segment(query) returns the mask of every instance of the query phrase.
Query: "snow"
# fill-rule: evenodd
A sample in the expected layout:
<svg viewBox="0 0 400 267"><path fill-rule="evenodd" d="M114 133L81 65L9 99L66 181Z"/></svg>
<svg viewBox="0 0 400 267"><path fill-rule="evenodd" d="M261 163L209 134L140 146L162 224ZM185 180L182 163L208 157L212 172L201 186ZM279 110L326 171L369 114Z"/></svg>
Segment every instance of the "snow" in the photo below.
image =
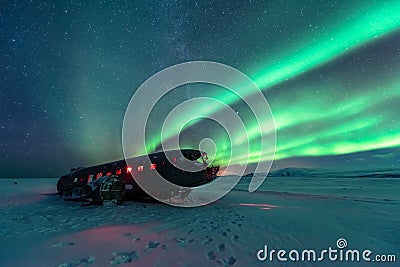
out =
<svg viewBox="0 0 400 267"><path fill-rule="evenodd" d="M109 203L102 206L81 207L78 203L65 201L55 194L57 179L0 179L0 266L371 266L365 262L277 262L260 262L255 254L266 245L272 249L309 249L322 250L330 246L334 247L338 238L346 238L349 248L364 250L369 249L375 253L395 254L400 261L400 194L400 178L377 178L360 174L363 178L340 174L335 178L323 178L304 170L300 173L296 170L296 175L282 175L278 177L268 177L259 190L251 194L247 192L250 178L243 177L234 190L216 202L200 208L182 208L151 202L125 202L119 206ZM398 266L398 263L382 263L383 266ZM233 177L220 177L227 180Z"/></svg>

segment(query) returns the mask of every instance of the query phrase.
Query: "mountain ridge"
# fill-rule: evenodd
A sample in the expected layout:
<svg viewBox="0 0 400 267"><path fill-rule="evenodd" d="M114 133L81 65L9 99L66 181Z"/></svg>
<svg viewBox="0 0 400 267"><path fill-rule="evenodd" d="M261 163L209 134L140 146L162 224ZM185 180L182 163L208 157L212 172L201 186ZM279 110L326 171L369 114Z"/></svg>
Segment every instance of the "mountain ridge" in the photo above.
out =
<svg viewBox="0 0 400 267"><path fill-rule="evenodd" d="M345 177L352 178L350 177L367 178L400 178L400 169L382 169L360 170L354 170L350 171L348 170L331 170L321 169L305 168L289 167L285 168L276 170L268 172L268 177L324 177L328 178L341 177ZM242 177L252 177L255 175L264 175L266 174L250 173Z"/></svg>

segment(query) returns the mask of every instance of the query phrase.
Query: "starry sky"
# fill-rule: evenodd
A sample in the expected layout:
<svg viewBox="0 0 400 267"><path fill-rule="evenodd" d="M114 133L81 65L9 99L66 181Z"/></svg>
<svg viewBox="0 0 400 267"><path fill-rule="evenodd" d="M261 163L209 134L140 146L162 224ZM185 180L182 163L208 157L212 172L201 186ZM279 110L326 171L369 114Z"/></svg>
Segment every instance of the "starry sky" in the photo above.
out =
<svg viewBox="0 0 400 267"><path fill-rule="evenodd" d="M96 164L122 158L121 129L126 108L134 92L150 76L174 64L198 60L219 62L234 67L247 75L259 86L270 105L276 128L276 150L274 168L293 166L325 168L399 168L400 161L400 1L125 1L45 1L5 1L1 3L0 22L0 177L58 177L72 167ZM258 131L254 119L239 98L220 87L204 84L192 84L177 88L156 106L146 133L147 148L151 151L160 149L160 126L165 114L182 101L196 97L205 96L221 100L238 112L250 133ZM197 147L199 139L206 137L214 138L218 150L214 163L224 165L227 161L224 153L231 145L224 130L212 121L201 120L183 130L181 142L184 147ZM256 153L259 142L259 134L248 136L252 153ZM232 163L241 165L243 159L238 155L233 155ZM257 164L258 157L250 157L250 163ZM179 132L169 131L166 137L172 137ZM255 92L249 90L245 92L250 96Z"/></svg>

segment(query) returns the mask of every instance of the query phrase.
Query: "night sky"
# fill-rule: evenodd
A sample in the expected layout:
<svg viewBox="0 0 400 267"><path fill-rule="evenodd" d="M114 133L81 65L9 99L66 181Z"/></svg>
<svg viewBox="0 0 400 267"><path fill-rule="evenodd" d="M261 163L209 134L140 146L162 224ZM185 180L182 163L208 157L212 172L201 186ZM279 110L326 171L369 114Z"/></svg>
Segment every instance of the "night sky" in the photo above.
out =
<svg viewBox="0 0 400 267"><path fill-rule="evenodd" d="M394 1L176 1L42 1L2 1L0 11L0 177L58 177L72 167L92 165L122 158L121 129L126 108L134 92L150 76L174 64L199 60L220 62L231 66L245 73L259 86L269 103L275 120L277 141L274 167L356 168L399 168L400 162L400 1ZM177 89L160 103L154 113L164 114L182 101L201 96L212 97L232 106L240 115L246 117L248 112L239 99L222 88L207 85L195 84ZM204 137L213 137L220 152L230 148L222 129L207 120L188 127L183 134L182 141L186 147L197 147L196 141ZM162 117L154 115L147 133L148 149L155 151L160 148L158 128L154 124L162 124ZM255 125L250 118L245 129L252 133ZM250 136L250 146L258 147L258 138ZM232 163L241 164L240 155L234 155ZM217 154L216 163L224 165L225 159ZM170 138L178 132L169 132Z"/></svg>

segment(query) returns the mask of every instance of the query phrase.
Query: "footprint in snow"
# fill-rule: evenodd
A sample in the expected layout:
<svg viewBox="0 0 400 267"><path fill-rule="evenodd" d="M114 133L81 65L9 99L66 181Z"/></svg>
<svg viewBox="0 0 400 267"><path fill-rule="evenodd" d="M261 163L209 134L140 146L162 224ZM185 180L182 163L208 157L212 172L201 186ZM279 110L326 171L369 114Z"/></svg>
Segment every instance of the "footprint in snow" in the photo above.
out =
<svg viewBox="0 0 400 267"><path fill-rule="evenodd" d="M216 259L216 255L215 255L214 251L208 251L206 255L207 259L211 260L215 260Z"/></svg>
<svg viewBox="0 0 400 267"><path fill-rule="evenodd" d="M83 263L93 264L95 257L91 256L91 257L83 259L75 260L73 260L73 261L61 264L60 264L56 267L74 267L79 266Z"/></svg>
<svg viewBox="0 0 400 267"><path fill-rule="evenodd" d="M157 248L160 243L158 242L149 241L147 244L146 249L148 249Z"/></svg>
<svg viewBox="0 0 400 267"><path fill-rule="evenodd" d="M234 234L231 238L232 241L238 241L236 240L240 237L239 236L235 234L235 236Z"/></svg>
<svg viewBox="0 0 400 267"><path fill-rule="evenodd" d="M133 238L132 241L132 243L134 243L141 240L140 238Z"/></svg>
<svg viewBox="0 0 400 267"><path fill-rule="evenodd" d="M133 262L131 261L136 260L139 258L135 250L131 252L113 252L113 257L111 261L110 260L110 264L115 265L116 265Z"/></svg>
<svg viewBox="0 0 400 267"><path fill-rule="evenodd" d="M71 246L75 245L75 243L67 241L68 242L63 242L60 240L57 241L51 245L54 247L60 247Z"/></svg>
<svg viewBox="0 0 400 267"><path fill-rule="evenodd" d="M224 259L225 264L230 266L234 264L236 261L236 259L232 256L228 257Z"/></svg>
<svg viewBox="0 0 400 267"><path fill-rule="evenodd" d="M211 238L207 238L209 239L206 239L203 243L207 245L208 244L209 244L214 240Z"/></svg>

